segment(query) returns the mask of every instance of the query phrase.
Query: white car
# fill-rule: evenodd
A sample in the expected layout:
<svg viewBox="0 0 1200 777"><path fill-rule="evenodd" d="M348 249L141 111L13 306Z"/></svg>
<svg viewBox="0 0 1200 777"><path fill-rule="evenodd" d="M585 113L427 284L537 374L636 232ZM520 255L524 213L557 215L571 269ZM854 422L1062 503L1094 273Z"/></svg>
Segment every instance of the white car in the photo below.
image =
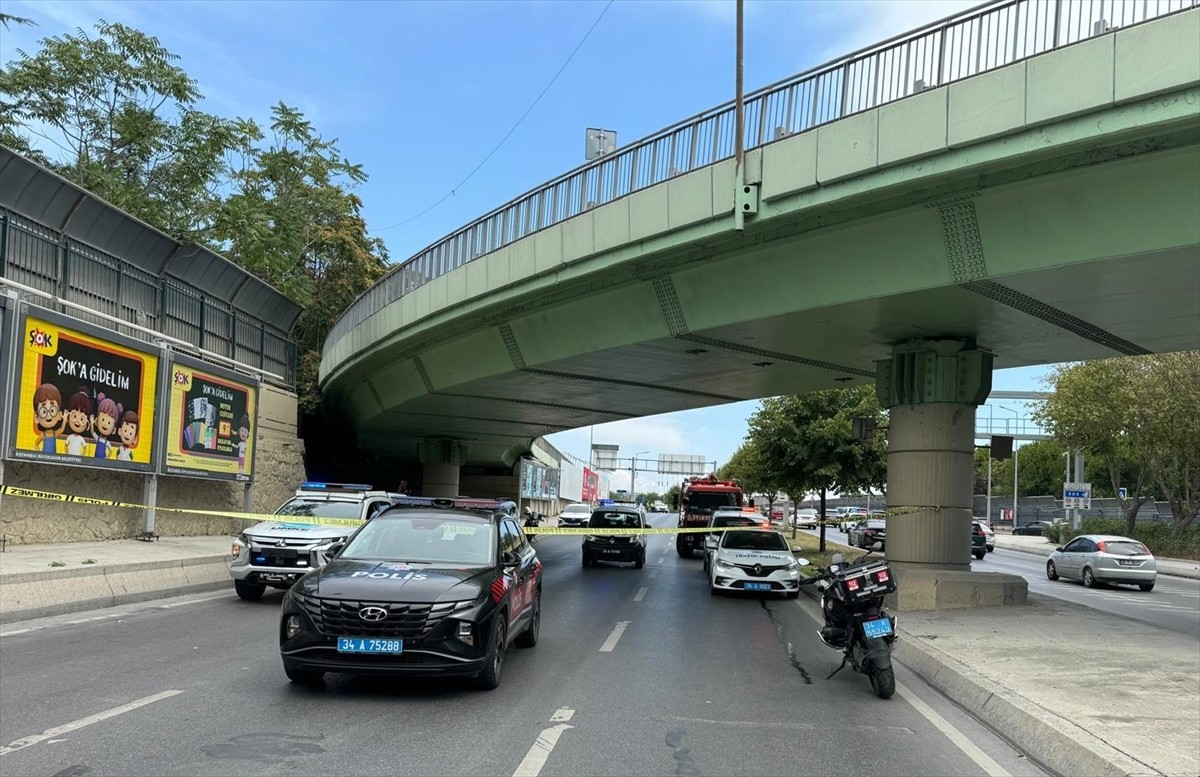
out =
<svg viewBox="0 0 1200 777"><path fill-rule="evenodd" d="M795 558L786 539L780 531L769 529L729 530L723 533L713 554L709 576L710 592L714 595L720 591L742 591L772 593L783 593L789 598L795 598L799 595L800 571L806 560Z"/></svg>
<svg viewBox="0 0 1200 777"><path fill-rule="evenodd" d="M797 528L816 528L819 524L819 518L816 510L812 508L799 508L794 514L789 514L787 521L787 528L792 528L794 524Z"/></svg>
<svg viewBox="0 0 1200 777"><path fill-rule="evenodd" d="M592 509L590 505L585 503L573 503L567 505L560 513L558 517L559 526L568 527L577 527L586 526L592 514Z"/></svg>

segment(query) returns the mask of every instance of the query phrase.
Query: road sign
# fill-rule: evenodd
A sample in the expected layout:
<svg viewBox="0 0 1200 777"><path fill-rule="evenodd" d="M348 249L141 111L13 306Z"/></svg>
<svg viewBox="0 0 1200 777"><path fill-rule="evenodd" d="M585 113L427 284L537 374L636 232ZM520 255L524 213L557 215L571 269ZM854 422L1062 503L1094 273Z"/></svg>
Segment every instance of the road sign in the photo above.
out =
<svg viewBox="0 0 1200 777"><path fill-rule="evenodd" d="M1063 507L1066 509L1090 509L1092 487L1092 483L1064 483L1063 496Z"/></svg>
<svg viewBox="0 0 1200 777"><path fill-rule="evenodd" d="M1119 499L1124 500L1128 498L1127 493L1127 488L1122 487L1118 489L1118 495Z"/></svg>

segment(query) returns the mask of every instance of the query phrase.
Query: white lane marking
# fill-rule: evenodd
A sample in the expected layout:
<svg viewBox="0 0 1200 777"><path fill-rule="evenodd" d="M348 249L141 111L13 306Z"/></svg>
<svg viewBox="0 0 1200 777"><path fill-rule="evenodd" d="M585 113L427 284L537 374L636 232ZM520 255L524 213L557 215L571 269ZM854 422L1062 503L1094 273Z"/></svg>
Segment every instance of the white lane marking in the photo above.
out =
<svg viewBox="0 0 1200 777"><path fill-rule="evenodd" d="M26 633L37 630L33 628L25 628L4 632L0 632L0 638Z"/></svg>
<svg viewBox="0 0 1200 777"><path fill-rule="evenodd" d="M553 715L550 722L561 721L542 731L514 772L512 777L538 777L541 771L563 732L574 727L565 722L573 716L574 710L562 708Z"/></svg>
<svg viewBox="0 0 1200 777"><path fill-rule="evenodd" d="M613 652L618 641L631 621L622 621L617 623L613 630L599 649L599 652Z"/></svg>
<svg viewBox="0 0 1200 777"><path fill-rule="evenodd" d="M648 587L642 587L635 596L633 600L635 602L641 602L648 591Z"/></svg>
<svg viewBox="0 0 1200 777"><path fill-rule="evenodd" d="M957 747L991 777L1011 777L1010 773L985 753L964 734L938 713L898 681L896 685L897 693L951 741Z"/></svg>
<svg viewBox="0 0 1200 777"><path fill-rule="evenodd" d="M656 569L652 569L649 574L649 578L654 578L657 574L658 570Z"/></svg>
<svg viewBox="0 0 1200 777"><path fill-rule="evenodd" d="M221 591L221 592L206 596L193 598L188 600L163 604L158 607L165 609L185 606L223 598L229 598L228 591Z"/></svg>
<svg viewBox="0 0 1200 777"><path fill-rule="evenodd" d="M168 609L220 599L229 598L228 590L188 599L182 601L170 602L162 604L152 603L142 603L135 605L126 605L113 612L100 615L71 620L59 620L47 624L0 632L0 638L49 629L61 628L70 625L81 625L87 623L123 618L136 614Z"/></svg>
<svg viewBox="0 0 1200 777"><path fill-rule="evenodd" d="M40 734L30 736L19 739L4 747L0 747L0 756L8 754L93 724L134 710L152 703L181 694L183 690L168 690L133 701L47 730Z"/></svg>
<svg viewBox="0 0 1200 777"><path fill-rule="evenodd" d="M990 777L1012 777L1010 773L987 755L964 734L922 700L916 696L904 686L896 682L897 693L951 741L959 749L980 767ZM817 623L823 625L823 617L814 603L797 601L794 602Z"/></svg>

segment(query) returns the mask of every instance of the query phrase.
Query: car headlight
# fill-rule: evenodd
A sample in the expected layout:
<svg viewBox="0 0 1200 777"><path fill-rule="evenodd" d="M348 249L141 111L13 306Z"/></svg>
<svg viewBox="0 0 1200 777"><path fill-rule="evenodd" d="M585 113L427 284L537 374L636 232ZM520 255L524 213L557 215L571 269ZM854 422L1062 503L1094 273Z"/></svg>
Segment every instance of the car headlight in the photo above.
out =
<svg viewBox="0 0 1200 777"><path fill-rule="evenodd" d="M718 569L731 570L735 568L735 565L723 559L719 558L715 561L715 565Z"/></svg>
<svg viewBox="0 0 1200 777"><path fill-rule="evenodd" d="M302 626L300 616L296 614L289 614L285 620L284 630L286 639L290 639L300 632Z"/></svg>

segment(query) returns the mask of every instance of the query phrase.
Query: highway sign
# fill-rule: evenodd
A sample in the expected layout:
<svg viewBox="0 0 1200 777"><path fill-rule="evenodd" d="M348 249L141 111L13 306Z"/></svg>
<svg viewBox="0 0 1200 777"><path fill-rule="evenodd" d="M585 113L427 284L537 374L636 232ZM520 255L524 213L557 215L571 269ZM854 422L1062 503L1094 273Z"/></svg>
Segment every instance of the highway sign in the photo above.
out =
<svg viewBox="0 0 1200 777"><path fill-rule="evenodd" d="M1063 507L1066 509L1090 509L1092 487L1092 483L1064 483L1063 496Z"/></svg>
<svg viewBox="0 0 1200 777"><path fill-rule="evenodd" d="M1124 500L1128 498L1127 493L1127 488L1123 487L1118 489L1118 499Z"/></svg>

